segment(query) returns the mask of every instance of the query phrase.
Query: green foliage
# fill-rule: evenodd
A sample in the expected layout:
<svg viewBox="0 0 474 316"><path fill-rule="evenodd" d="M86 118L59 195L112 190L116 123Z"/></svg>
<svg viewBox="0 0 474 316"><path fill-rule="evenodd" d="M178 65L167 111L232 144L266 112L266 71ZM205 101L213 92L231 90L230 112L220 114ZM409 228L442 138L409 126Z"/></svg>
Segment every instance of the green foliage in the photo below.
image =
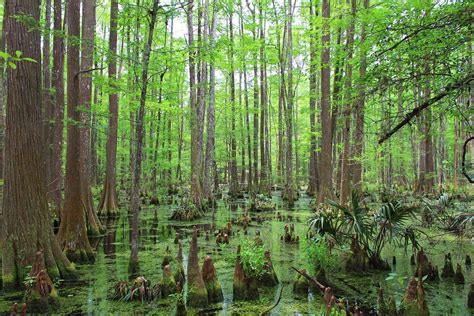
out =
<svg viewBox="0 0 474 316"><path fill-rule="evenodd" d="M306 241L305 246L303 250L304 253L304 257L310 271L317 271L322 268L326 271L333 269L338 263L338 259L337 255L330 251L328 243L324 238L326 237L317 235L317 236Z"/></svg>
<svg viewBox="0 0 474 316"><path fill-rule="evenodd" d="M258 277L262 275L264 271L264 266L265 262L264 257L264 249L262 245L257 245L254 240L244 239L241 243L241 250L240 254L243 267L246 274L251 277Z"/></svg>
<svg viewBox="0 0 474 316"><path fill-rule="evenodd" d="M353 193L350 206L346 206L330 200L328 203L333 209L326 209L323 211L318 211L310 220L309 225L310 229L314 229L319 236L324 237L323 241L330 242L335 242L341 245L348 243L350 239L354 237L363 247L367 253L368 257L376 259L380 258L381 253L387 243L402 246L406 249L410 245L415 249L419 249L418 236L421 232L409 222L415 217L415 209L396 201L385 203L376 212L371 211L364 205L363 201L359 201L357 194Z"/></svg>

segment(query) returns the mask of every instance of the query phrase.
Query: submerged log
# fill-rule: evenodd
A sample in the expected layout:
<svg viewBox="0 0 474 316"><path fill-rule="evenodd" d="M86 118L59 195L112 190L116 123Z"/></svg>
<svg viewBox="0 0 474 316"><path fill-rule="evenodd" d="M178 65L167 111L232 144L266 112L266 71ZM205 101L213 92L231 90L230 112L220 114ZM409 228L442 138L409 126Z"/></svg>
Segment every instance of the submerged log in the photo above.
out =
<svg viewBox="0 0 474 316"><path fill-rule="evenodd" d="M197 229L198 228L194 227L193 232L189 253L187 270L188 282L187 305L194 307L206 307L208 304L208 296L206 288L201 272L199 265L198 253L197 234Z"/></svg>
<svg viewBox="0 0 474 316"><path fill-rule="evenodd" d="M206 256L202 268L202 274L205 285L207 290L208 298L209 303L217 303L223 301L223 294L220 282L218 281L216 270L210 256Z"/></svg>
<svg viewBox="0 0 474 316"><path fill-rule="evenodd" d="M35 257L35 260L32 266L29 276L29 281L26 287L26 302L28 313L48 313L58 308L59 306L58 295L53 283L46 270L43 252L38 250Z"/></svg>

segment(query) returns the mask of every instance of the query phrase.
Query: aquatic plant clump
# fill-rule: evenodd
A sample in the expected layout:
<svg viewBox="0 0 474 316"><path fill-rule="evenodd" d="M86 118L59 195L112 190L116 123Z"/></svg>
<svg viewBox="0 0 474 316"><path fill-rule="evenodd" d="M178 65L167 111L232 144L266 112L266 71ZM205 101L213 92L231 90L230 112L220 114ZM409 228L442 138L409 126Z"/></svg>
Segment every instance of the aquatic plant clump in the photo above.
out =
<svg viewBox="0 0 474 316"><path fill-rule="evenodd" d="M174 206L172 214L170 217L170 220L185 221L190 221L198 219L202 217L203 216L203 212L198 209L193 203L189 202L186 202L179 206Z"/></svg>
<svg viewBox="0 0 474 316"><path fill-rule="evenodd" d="M259 212L264 212L273 211L276 209L276 205L272 200L272 199L268 197L261 194L258 194L252 201L250 206L250 210L252 211Z"/></svg>
<svg viewBox="0 0 474 316"><path fill-rule="evenodd" d="M259 295L257 279L257 275L251 275L247 274L242 261L241 252L241 247L242 246L238 245L234 272L233 285L233 297L235 301L242 300L259 300Z"/></svg>
<svg viewBox="0 0 474 316"><path fill-rule="evenodd" d="M117 283L114 287L114 291L113 298L117 300L130 301L139 301L144 302L150 300L152 297L152 291L150 288L150 283L145 277L141 276L134 279L133 283L131 285L125 281L121 281Z"/></svg>

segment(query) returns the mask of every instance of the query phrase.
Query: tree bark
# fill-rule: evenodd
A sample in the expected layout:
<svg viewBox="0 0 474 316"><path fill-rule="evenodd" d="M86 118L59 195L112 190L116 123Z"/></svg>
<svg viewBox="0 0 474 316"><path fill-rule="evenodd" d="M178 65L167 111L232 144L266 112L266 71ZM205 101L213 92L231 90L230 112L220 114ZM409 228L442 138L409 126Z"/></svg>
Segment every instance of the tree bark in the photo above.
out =
<svg viewBox="0 0 474 316"><path fill-rule="evenodd" d="M231 115L231 138L230 147L231 153L229 169L230 167L230 178L229 195L236 198L239 193L239 189L237 171L237 161L236 134L235 109L236 105L235 92L235 82L234 59L234 51L233 28L233 24L232 20L233 16L233 8L229 8L230 10L228 21L229 39L230 43L228 48L229 50L230 76L230 93Z"/></svg>
<svg viewBox="0 0 474 316"><path fill-rule="evenodd" d="M81 189L81 195L82 203L87 220L87 224L88 230L91 235L97 235L104 229L98 218L94 209L91 190L91 158L90 135L91 116L90 118L92 95L92 72L89 72L80 74L80 88L79 103L83 109L81 113L80 141L81 145L80 159ZM96 0L83 0L82 7L82 44L81 71L87 71L93 68L94 42L96 19Z"/></svg>
<svg viewBox="0 0 474 316"><path fill-rule="evenodd" d="M354 35L356 12L356 0L347 0L347 3L351 3L351 20L347 29L347 40L346 44L347 54L346 73L345 80L344 113L344 120L345 122L343 132L343 150L341 168L340 197L340 204L345 204L349 201L350 173L349 169L350 151L350 129L351 119L352 91L352 74L353 70L352 66Z"/></svg>
<svg viewBox="0 0 474 316"><path fill-rule="evenodd" d="M43 117L43 136L45 141L44 154L44 161L45 177L48 184L51 183L52 155L52 126L50 122L53 118L53 106L51 92L51 78L50 55L51 44L50 46L51 12L51 0L46 0L45 3L44 27L45 31L43 35L43 54L42 59L43 69L43 77L42 75L43 83L42 89L43 95L43 107L42 111Z"/></svg>
<svg viewBox="0 0 474 316"><path fill-rule="evenodd" d="M106 172L102 194L98 209L100 215L113 217L118 215L118 208L116 188L116 163L117 141L118 117L118 104L117 79L117 59L118 15L118 0L111 0L110 22L109 43L108 63L109 89L109 124L107 144L106 155Z"/></svg>
<svg viewBox="0 0 474 316"><path fill-rule="evenodd" d="M202 209L203 207L203 196L201 180L201 164L202 136L199 125L203 123L199 119L201 115L196 95L196 71L195 58L196 50L194 46L193 14L194 0L188 0L187 17L188 36L189 58L189 83L190 97L189 102L191 110L191 196L193 202L197 208Z"/></svg>
<svg viewBox="0 0 474 316"><path fill-rule="evenodd" d="M218 188L213 187L215 174L217 172L214 167L215 163L215 59L214 54L211 54L210 64L209 89L209 99L207 115L207 135L204 172L204 196L211 205L214 204L214 191ZM214 51L215 47L215 37L217 26L217 1L214 0L212 6L213 10L213 14L209 38L210 46L209 51Z"/></svg>
<svg viewBox="0 0 474 316"><path fill-rule="evenodd" d="M134 276L138 271L138 237L140 194L140 185L141 167L143 151L144 127L145 108L148 82L148 68L156 20L158 8L159 0L154 0L153 8L151 14L151 18L147 42L145 43L143 59L142 65L143 65L141 85L140 106L136 122L136 140L137 140L134 169L132 185L131 202L132 224L131 253L129 266L129 270Z"/></svg>
<svg viewBox="0 0 474 316"><path fill-rule="evenodd" d="M16 17L20 15L29 16L38 26L40 18L40 0L12 0L6 2L5 13L5 31L7 52L14 57L16 51L21 51L24 57L33 58L36 62L23 61L17 62L17 69L9 68L7 72L7 91L5 149L5 177L0 226L4 237L0 239L2 252L2 273L3 289L21 288L23 279L26 273L25 268L34 262L36 251L43 250L47 272L52 277L70 277L74 275L73 267L61 251L53 232L46 194L46 184L43 168L43 152L44 145L41 133L37 133L42 129L41 112L41 40L39 28L34 28L19 21Z"/></svg>
<svg viewBox="0 0 474 316"><path fill-rule="evenodd" d="M67 114L68 118L67 131L66 175L65 182L65 197L63 214L62 214L58 237L61 246L70 260L74 261L85 262L94 261L94 256L93 251L88 239L85 219L85 215L81 197L81 187L80 154L82 150L82 145L80 141L80 132L79 123L81 119L81 108L79 102L79 45L74 39L80 39L80 0L69 0L67 12L68 30L67 79Z"/></svg>
<svg viewBox="0 0 474 316"><path fill-rule="evenodd" d="M318 202L323 202L327 199L333 197L332 182L332 136L330 96L330 28L329 24L330 12L330 0L322 0L322 15L323 21L321 45L322 43L321 66L321 115L322 137L322 142L320 160L320 167L321 189L318 198Z"/></svg>
<svg viewBox="0 0 474 316"><path fill-rule="evenodd" d="M287 75L288 79L287 90L286 117L286 139L287 143L286 148L286 173L285 196L287 199L289 207L293 207L295 198L295 188L293 180L293 105L294 101L293 92L293 69L292 46L292 0L288 0L287 27L287 47L286 51L287 55L287 68L288 73Z"/></svg>
<svg viewBox="0 0 474 316"><path fill-rule="evenodd" d="M310 56L309 85L310 95L309 99L310 115L310 147L309 168L308 195L314 196L319 190L319 180L318 163L316 149L317 144L316 135L316 105L318 92L317 85L317 72L316 49L316 19L318 15L318 8L314 0L311 0L309 4L310 14Z"/></svg>
<svg viewBox="0 0 474 316"><path fill-rule="evenodd" d="M62 163L63 141L64 117L64 41L62 33L64 29L62 18L62 0L54 0L54 27L53 50L53 67L54 99L54 119L53 142L52 167L50 185L48 187L55 209L56 216L61 217L62 213L62 193L64 178L63 180Z"/></svg>
<svg viewBox="0 0 474 316"><path fill-rule="evenodd" d="M356 191L360 192L362 188L362 176L363 172L362 165L363 144L364 138L364 118L365 96L366 83L365 85L367 63L366 52L363 46L366 40L366 28L365 23L362 26L360 41L361 41L361 57L359 68L359 82L357 85L358 94L354 105L355 119L354 142L354 161L352 170L353 174L352 182ZM366 12L369 8L369 0L364 0L363 5Z"/></svg>

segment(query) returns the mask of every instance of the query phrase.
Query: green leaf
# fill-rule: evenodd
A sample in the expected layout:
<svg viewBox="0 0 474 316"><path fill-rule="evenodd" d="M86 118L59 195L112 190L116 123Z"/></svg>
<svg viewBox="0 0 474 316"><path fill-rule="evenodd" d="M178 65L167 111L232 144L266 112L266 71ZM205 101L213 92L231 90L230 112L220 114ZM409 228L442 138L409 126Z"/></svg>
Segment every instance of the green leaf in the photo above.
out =
<svg viewBox="0 0 474 316"><path fill-rule="evenodd" d="M0 51L0 57L6 60L11 57L10 54L6 53L8 52Z"/></svg>
<svg viewBox="0 0 474 316"><path fill-rule="evenodd" d="M38 62L34 59L30 58L24 58L20 59L23 61L27 61L35 63L36 63Z"/></svg>
<svg viewBox="0 0 474 316"><path fill-rule="evenodd" d="M18 50L15 52L15 54L17 58L21 58L22 54L22 52Z"/></svg>
<svg viewBox="0 0 474 316"><path fill-rule="evenodd" d="M16 64L12 62L8 62L8 65L13 69L17 69L17 68Z"/></svg>

